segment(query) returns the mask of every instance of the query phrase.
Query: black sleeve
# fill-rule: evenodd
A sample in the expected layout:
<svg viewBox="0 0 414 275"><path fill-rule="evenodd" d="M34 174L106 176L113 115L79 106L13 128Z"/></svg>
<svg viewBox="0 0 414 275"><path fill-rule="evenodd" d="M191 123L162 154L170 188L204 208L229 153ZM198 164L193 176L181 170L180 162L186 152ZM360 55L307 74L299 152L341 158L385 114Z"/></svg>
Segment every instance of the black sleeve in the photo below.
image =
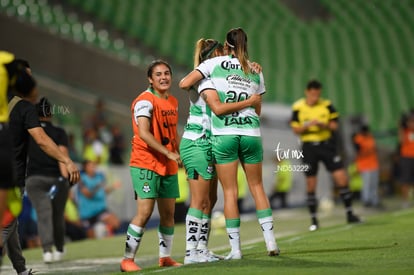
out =
<svg viewBox="0 0 414 275"><path fill-rule="evenodd" d="M299 122L299 115L298 117L299 111L297 110L295 110L292 112L291 121Z"/></svg>
<svg viewBox="0 0 414 275"><path fill-rule="evenodd" d="M336 113L337 112L335 107L331 104L330 105L329 103L328 108L331 114L332 113Z"/></svg>
<svg viewBox="0 0 414 275"><path fill-rule="evenodd" d="M339 114L336 109L332 104L329 104L327 107L330 113L330 118L331 116L330 120L337 121L339 120Z"/></svg>
<svg viewBox="0 0 414 275"><path fill-rule="evenodd" d="M21 111L22 109L24 129L26 129L26 130L38 127L41 127L37 113L35 106L29 102L25 100L21 100L18 104L22 104Z"/></svg>
<svg viewBox="0 0 414 275"><path fill-rule="evenodd" d="M65 131L61 128L57 128L58 132L57 140L55 141L57 145L59 145L63 146L68 147L68 137Z"/></svg>

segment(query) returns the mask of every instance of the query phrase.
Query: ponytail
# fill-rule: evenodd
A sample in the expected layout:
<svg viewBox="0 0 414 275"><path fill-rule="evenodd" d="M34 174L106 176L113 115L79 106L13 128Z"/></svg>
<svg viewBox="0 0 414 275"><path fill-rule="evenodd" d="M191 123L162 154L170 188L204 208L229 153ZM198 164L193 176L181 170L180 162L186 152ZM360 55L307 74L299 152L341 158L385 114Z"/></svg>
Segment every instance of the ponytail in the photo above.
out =
<svg viewBox="0 0 414 275"><path fill-rule="evenodd" d="M194 68L196 68L199 64L208 59L215 56L214 54L217 49L221 54L223 51L223 45L217 41L213 39L205 39L201 38L203 39L199 39L196 43L194 54Z"/></svg>
<svg viewBox="0 0 414 275"><path fill-rule="evenodd" d="M227 33L226 38L226 43L230 50L234 52L234 54L239 61L245 74L249 74L250 73L250 69L248 59L249 59L247 45L247 36L243 29L239 28L234 28L236 29L232 29Z"/></svg>
<svg viewBox="0 0 414 275"><path fill-rule="evenodd" d="M204 41L206 41L202 38L196 42L194 54L194 68L196 68L201 62L200 57L200 53L204 45Z"/></svg>

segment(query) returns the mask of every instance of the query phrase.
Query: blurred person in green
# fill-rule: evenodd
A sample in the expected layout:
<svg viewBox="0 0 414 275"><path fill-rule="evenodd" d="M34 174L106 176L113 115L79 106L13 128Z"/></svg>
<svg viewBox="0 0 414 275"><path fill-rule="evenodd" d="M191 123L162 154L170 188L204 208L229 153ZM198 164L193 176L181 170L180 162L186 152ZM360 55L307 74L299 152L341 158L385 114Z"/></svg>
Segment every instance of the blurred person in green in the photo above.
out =
<svg viewBox="0 0 414 275"><path fill-rule="evenodd" d="M247 195L248 190L248 186L246 176L241 165L239 165L237 174L238 190L238 197L237 202L240 214L241 213L245 213L247 211L246 210L243 204L245 199Z"/></svg>
<svg viewBox="0 0 414 275"><path fill-rule="evenodd" d="M94 128L89 128L85 133L85 142L83 150L83 154L82 156L84 160L92 161L98 164L99 165L105 165L108 163L109 157L109 149L107 145L99 138L98 133Z"/></svg>
<svg viewBox="0 0 414 275"><path fill-rule="evenodd" d="M174 215L175 223L180 223L185 222L188 209L188 206L187 202L189 198L189 184L187 179L187 175L184 168L179 168L178 171L178 182L180 194L180 197L176 199L175 207L175 211Z"/></svg>
<svg viewBox="0 0 414 275"><path fill-rule="evenodd" d="M82 240L87 238L87 231L83 225L81 220L79 214L76 203L74 202L74 198L72 198L76 195L72 192L69 196L66 202L64 213L65 227L65 234L71 241L75 241Z"/></svg>
<svg viewBox="0 0 414 275"><path fill-rule="evenodd" d="M291 162L287 159L282 159L280 160L276 159L275 182L273 192L269 198L272 208L276 208L274 201L276 200L280 200L280 208L288 208L287 197L288 193L292 187L292 180L293 180L291 168Z"/></svg>
<svg viewBox="0 0 414 275"><path fill-rule="evenodd" d="M360 199L362 187L363 187L363 181L361 176L357 168L357 166L355 162L353 162L348 166L349 184L349 188L353 195L353 199Z"/></svg>

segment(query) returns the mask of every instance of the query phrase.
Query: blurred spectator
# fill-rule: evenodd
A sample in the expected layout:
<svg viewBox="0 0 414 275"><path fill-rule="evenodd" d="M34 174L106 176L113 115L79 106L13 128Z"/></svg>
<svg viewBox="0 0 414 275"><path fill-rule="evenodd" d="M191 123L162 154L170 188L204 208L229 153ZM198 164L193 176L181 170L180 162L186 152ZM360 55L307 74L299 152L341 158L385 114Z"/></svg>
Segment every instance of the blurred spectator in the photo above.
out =
<svg viewBox="0 0 414 275"><path fill-rule="evenodd" d="M276 159L276 164L277 168L275 172L275 180L274 189L269 199L272 208L276 208L274 201L278 199L280 200L280 208L288 208L287 197L288 193L291 189L292 185L292 177L291 164L289 160L285 159L280 160Z"/></svg>
<svg viewBox="0 0 414 275"><path fill-rule="evenodd" d="M110 162L113 164L120 165L124 164L123 156L125 149L125 139L118 125L113 125L111 128L112 140L110 144Z"/></svg>
<svg viewBox="0 0 414 275"><path fill-rule="evenodd" d="M83 240L83 239L87 238L87 232L80 219L78 210L76 205L74 201L73 200L71 195L69 195L68 199L66 202L64 215L65 223L65 235L70 238L71 241Z"/></svg>
<svg viewBox="0 0 414 275"><path fill-rule="evenodd" d="M400 120L400 124L399 127L404 129L407 128L408 125L407 124L409 117L414 115L414 108L411 108L407 113L403 113L401 116Z"/></svg>
<svg viewBox="0 0 414 275"><path fill-rule="evenodd" d="M75 162L80 162L81 159L78 152L76 148L75 141L75 135L72 133L68 133L68 152L71 159Z"/></svg>
<svg viewBox="0 0 414 275"><path fill-rule="evenodd" d="M352 162L348 167L347 171L349 176L349 187L354 199L361 199L361 191L363 186L363 182L360 174L357 168L356 162Z"/></svg>
<svg viewBox="0 0 414 275"><path fill-rule="evenodd" d="M103 99L101 98L100 98L96 101L94 113L92 113L91 120L92 125L89 125L90 128L99 129L101 125L106 125L108 124L107 120L107 116L105 110L105 103Z"/></svg>
<svg viewBox="0 0 414 275"><path fill-rule="evenodd" d="M83 170L81 173L81 180L77 187L77 203L80 217L85 228L87 228L89 237L99 238L111 235L115 231L120 227L120 222L117 216L108 210L106 198L106 194L111 192L120 187L120 183L118 182L111 186L107 186L105 177L103 173L97 170L96 163L87 159L83 164Z"/></svg>
<svg viewBox="0 0 414 275"><path fill-rule="evenodd" d="M356 150L356 165L359 172L361 176L363 183L363 187L361 195L362 201L366 207L370 207L368 206L378 207L380 202L379 201L378 191L379 181L379 164L375 139L371 133L368 125L362 125L359 131L354 135L353 140L354 145Z"/></svg>
<svg viewBox="0 0 414 275"><path fill-rule="evenodd" d="M23 197L22 211L18 217L18 221L19 225L18 228L18 232L22 249L40 247L40 239L38 235L37 228L37 219L35 211L26 193Z"/></svg>
<svg viewBox="0 0 414 275"><path fill-rule="evenodd" d="M95 106L95 110L91 118L92 123L91 128L95 129L97 133L98 138L105 144L108 145L110 144L112 140L112 136L111 131L109 127L109 122L107 118L107 114L105 108L105 104L104 100L101 98L99 99L98 99Z"/></svg>
<svg viewBox="0 0 414 275"><path fill-rule="evenodd" d="M109 153L108 146L101 141L98 136L98 134L96 130L92 128L86 130L85 137L85 141L83 155L83 159L95 162L98 164L106 164L108 160L109 156Z"/></svg>
<svg viewBox="0 0 414 275"><path fill-rule="evenodd" d="M407 117L406 123L405 127L401 127L399 131L400 149L400 158L399 162L400 164L399 169L401 186L402 196L404 201L403 203L403 207L410 207L410 189L412 189L414 185L414 113L410 113Z"/></svg>

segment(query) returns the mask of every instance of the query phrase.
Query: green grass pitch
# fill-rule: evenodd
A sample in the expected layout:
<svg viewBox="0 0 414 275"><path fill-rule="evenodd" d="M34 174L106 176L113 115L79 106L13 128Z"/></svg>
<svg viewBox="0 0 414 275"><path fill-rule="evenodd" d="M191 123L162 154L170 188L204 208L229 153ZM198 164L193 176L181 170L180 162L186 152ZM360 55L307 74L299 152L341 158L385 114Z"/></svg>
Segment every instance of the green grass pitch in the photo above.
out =
<svg viewBox="0 0 414 275"><path fill-rule="evenodd" d="M321 229L315 232L308 232L309 218L306 209L297 209L275 212L275 232L281 252L280 257L267 257L259 226L254 216L245 216L242 221L241 230L243 260L237 260L184 266L176 268L158 268L158 247L155 229L146 231L135 261L144 269L138 273L147 274L159 273L172 274L309 274L414 274L414 208L402 210L376 211L368 211L358 206L356 211L364 217L364 223L355 225L346 224L342 206L338 206L331 211L321 212L320 217ZM27 266L34 269L37 274L124 274L119 271L119 263L123 255L124 243L124 235L111 238L70 243L66 246L67 252L64 262L46 265L42 263L40 249L25 250L24 254L27 260ZM227 237L222 228L212 230L209 247L217 253L226 254L229 250ZM183 225L177 225L175 234L173 256L178 262L183 260L185 249L185 234ZM5 257L1 274L15 274Z"/></svg>

